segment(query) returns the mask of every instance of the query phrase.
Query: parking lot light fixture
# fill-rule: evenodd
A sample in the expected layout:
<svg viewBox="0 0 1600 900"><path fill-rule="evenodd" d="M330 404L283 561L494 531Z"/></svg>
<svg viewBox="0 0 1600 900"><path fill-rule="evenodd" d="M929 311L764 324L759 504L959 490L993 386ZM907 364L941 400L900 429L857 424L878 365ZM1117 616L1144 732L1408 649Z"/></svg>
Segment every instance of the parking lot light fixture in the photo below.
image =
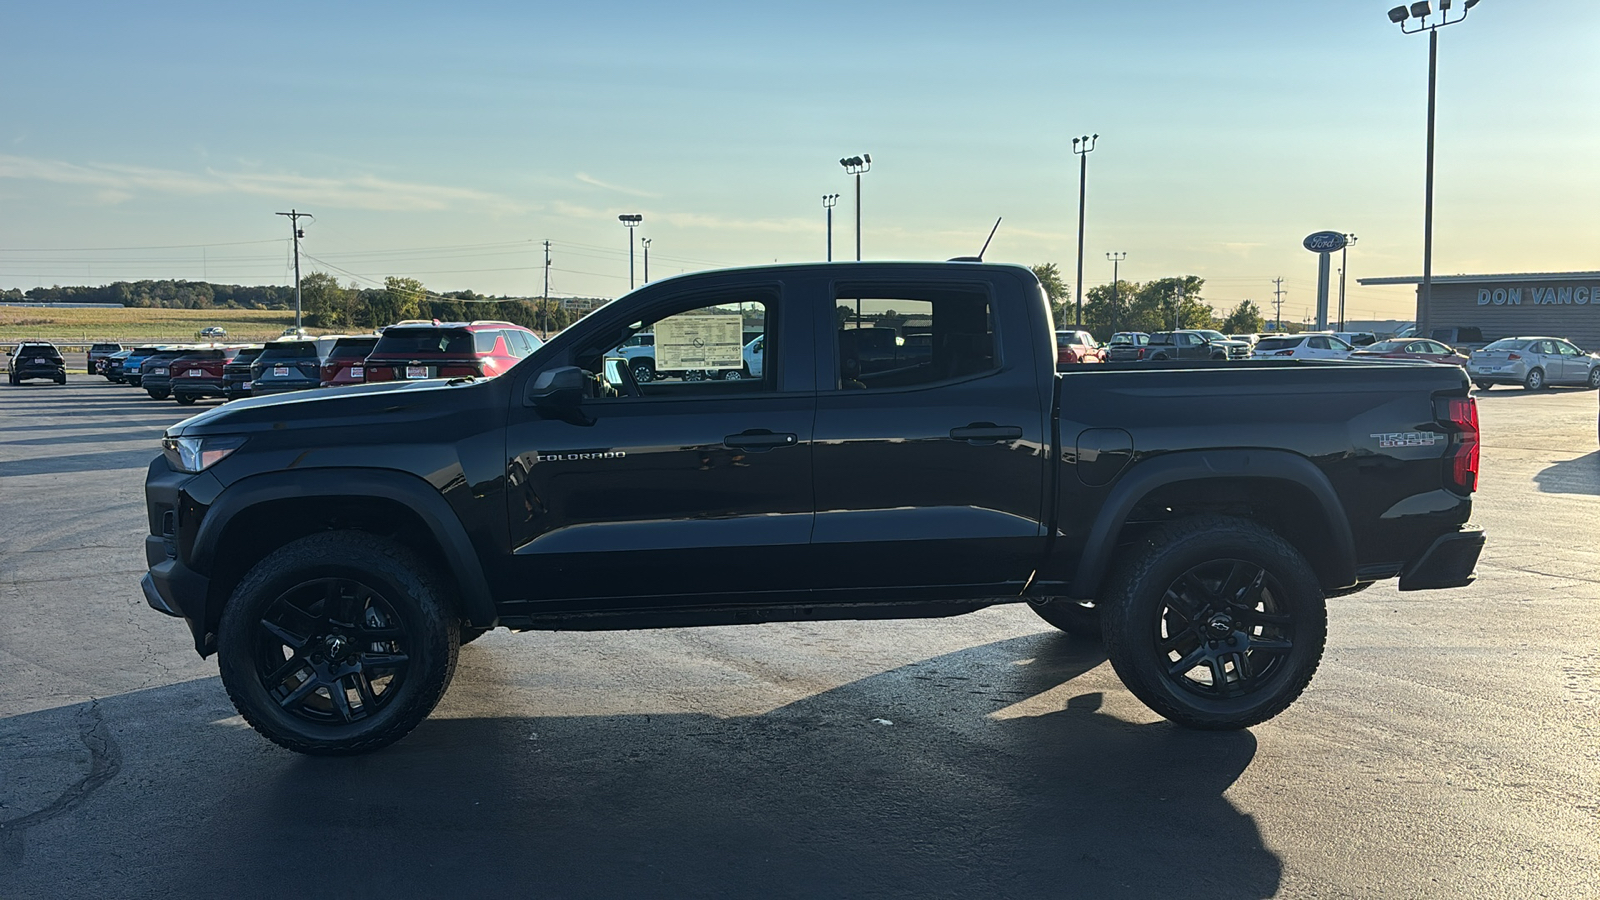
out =
<svg viewBox="0 0 1600 900"><path fill-rule="evenodd" d="M649 284L649 272L648 263L651 238L647 237L641 237L639 242L643 249L643 283Z"/></svg>
<svg viewBox="0 0 1600 900"><path fill-rule="evenodd" d="M642 223L642 214L623 214L618 217L628 230L628 243L630 292L635 287L634 266L634 230Z"/></svg>
<svg viewBox="0 0 1600 900"><path fill-rule="evenodd" d="M847 175L853 176L855 180L856 204L856 260L860 261L862 257L861 208L861 175L871 170L871 154L863 154L855 157L842 158L839 163L845 168Z"/></svg>
<svg viewBox="0 0 1600 900"><path fill-rule="evenodd" d="M1426 334L1431 303L1431 281L1435 127L1438 40L1438 29L1464 20L1480 0L1465 0L1459 14L1452 18L1450 13L1454 5L1448 0L1441 0L1437 19L1431 22L1433 11L1428 1L1412 3L1409 10L1403 6L1392 8L1388 14L1390 21L1399 26L1404 34L1413 34L1427 31L1429 35L1429 56L1426 155L1423 276L1418 299L1417 329L1419 334Z"/></svg>
<svg viewBox="0 0 1600 900"><path fill-rule="evenodd" d="M822 196L822 204L826 211L827 234L826 253L826 260L832 262L833 209L840 195L835 193L833 194L826 194Z"/></svg>

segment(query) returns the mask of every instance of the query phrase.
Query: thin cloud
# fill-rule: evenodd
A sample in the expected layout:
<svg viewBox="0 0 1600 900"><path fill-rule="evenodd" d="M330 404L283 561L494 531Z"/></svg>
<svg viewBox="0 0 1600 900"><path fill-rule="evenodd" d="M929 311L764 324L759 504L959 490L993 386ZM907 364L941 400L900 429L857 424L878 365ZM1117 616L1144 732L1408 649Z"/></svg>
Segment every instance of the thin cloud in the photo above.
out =
<svg viewBox="0 0 1600 900"><path fill-rule="evenodd" d="M313 177L282 173L247 173L222 171L209 168L200 173L117 164L97 163L82 165L56 160L0 155L0 177L97 188L96 196L107 202L122 202L138 192L199 196L233 193L284 198L331 207L394 212L443 210L461 206L486 208L501 212L520 212L532 208L495 194L464 188L402 182L365 175L347 178Z"/></svg>
<svg viewBox="0 0 1600 900"><path fill-rule="evenodd" d="M602 181L582 172L577 172L574 176L579 182L614 192L630 196L645 198L660 198L660 194L640 190L617 185Z"/></svg>

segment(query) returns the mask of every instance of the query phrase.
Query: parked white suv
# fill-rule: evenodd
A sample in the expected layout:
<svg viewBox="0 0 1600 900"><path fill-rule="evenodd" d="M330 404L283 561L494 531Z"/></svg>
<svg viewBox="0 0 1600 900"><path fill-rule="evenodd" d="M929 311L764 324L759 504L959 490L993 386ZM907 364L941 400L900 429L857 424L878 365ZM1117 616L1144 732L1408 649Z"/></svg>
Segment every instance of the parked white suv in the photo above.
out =
<svg viewBox="0 0 1600 900"><path fill-rule="evenodd" d="M1251 357L1258 359L1280 357L1319 359L1343 359L1349 357L1354 348L1347 342L1335 335L1327 333L1302 333L1300 334L1262 338L1255 346Z"/></svg>

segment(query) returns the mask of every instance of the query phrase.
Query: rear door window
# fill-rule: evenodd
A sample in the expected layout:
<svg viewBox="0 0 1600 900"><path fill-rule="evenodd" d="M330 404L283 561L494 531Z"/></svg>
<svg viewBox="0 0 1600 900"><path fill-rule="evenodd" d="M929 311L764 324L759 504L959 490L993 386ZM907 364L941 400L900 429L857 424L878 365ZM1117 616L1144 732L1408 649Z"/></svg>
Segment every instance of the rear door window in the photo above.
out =
<svg viewBox="0 0 1600 900"><path fill-rule="evenodd" d="M887 289L881 286L844 286L836 291L836 344L838 355L837 386L847 390L899 389L982 375L999 369L992 313L986 291L944 287ZM926 339L907 341L911 335L929 335Z"/></svg>

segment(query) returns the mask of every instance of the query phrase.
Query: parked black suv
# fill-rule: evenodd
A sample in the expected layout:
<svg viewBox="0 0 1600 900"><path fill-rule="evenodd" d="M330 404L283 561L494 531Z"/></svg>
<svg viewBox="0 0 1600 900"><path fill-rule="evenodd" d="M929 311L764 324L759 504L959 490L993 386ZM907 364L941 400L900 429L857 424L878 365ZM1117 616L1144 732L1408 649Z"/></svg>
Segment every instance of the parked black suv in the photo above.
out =
<svg viewBox="0 0 1600 900"><path fill-rule="evenodd" d="M146 600L156 610L186 619L200 654L218 653L221 681L245 720L271 740L302 753L360 753L394 742L429 714L451 680L460 644L487 629L596 630L769 622L949 616L1004 602L1028 603L1052 625L1104 639L1107 656L1130 691L1165 718L1201 730L1246 728L1284 711L1310 683L1326 643L1327 599L1397 576L1402 592L1469 584L1485 537L1469 521L1479 464L1476 404L1460 367L1274 359L1185 364L1108 363L1059 371L1048 298L1028 268L990 264L850 262L713 271L653 282L583 318L502 376L371 384L219 406L169 428L147 476ZM738 360L744 326L765 334L761 374L747 379L636 383L612 350L651 326L664 361Z"/></svg>
<svg viewBox="0 0 1600 900"><path fill-rule="evenodd" d="M262 347L244 347L223 367L222 392L225 400L240 399L251 396L251 385L253 377L252 364L262 351Z"/></svg>
<svg viewBox="0 0 1600 900"><path fill-rule="evenodd" d="M141 365L141 379L139 385L152 399L165 400L171 396L171 362L193 351L192 348L163 348L147 357Z"/></svg>
<svg viewBox="0 0 1600 900"><path fill-rule="evenodd" d="M10 352L7 370L9 383L14 386L25 380L48 379L60 384L66 384L65 361L60 352L54 345L46 342L24 342Z"/></svg>
<svg viewBox="0 0 1600 900"><path fill-rule="evenodd" d="M251 395L257 396L303 390L320 387L324 356L338 339L328 338L282 338L268 343L251 363Z"/></svg>

